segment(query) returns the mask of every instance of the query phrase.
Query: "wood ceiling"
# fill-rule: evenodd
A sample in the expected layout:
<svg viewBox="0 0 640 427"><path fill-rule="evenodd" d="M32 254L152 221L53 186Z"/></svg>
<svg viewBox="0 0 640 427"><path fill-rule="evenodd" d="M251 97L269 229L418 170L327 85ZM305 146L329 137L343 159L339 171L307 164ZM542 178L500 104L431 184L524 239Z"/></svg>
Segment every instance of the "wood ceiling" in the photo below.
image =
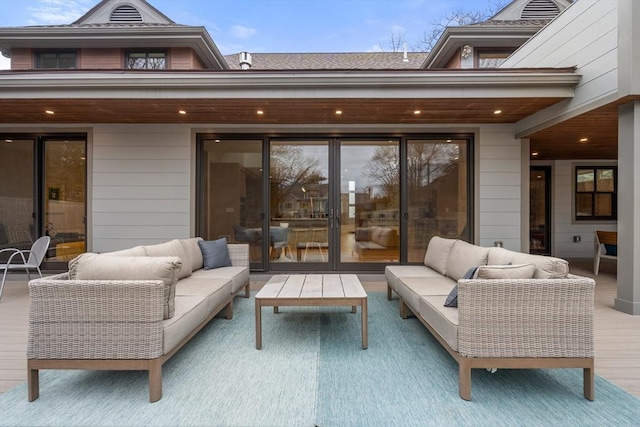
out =
<svg viewBox="0 0 640 427"><path fill-rule="evenodd" d="M0 99L0 116L3 123L54 123L58 124L81 123L161 123L274 125L283 124L426 124L514 123L561 100L556 98L446 99L196 99ZM617 159L617 144L618 102L571 119L530 135L531 151L539 153L531 159ZM502 114L493 114L496 109L502 110ZM55 114L46 114L44 110L52 110ZM588 142L580 142L580 138L588 138ZM336 114L336 110L342 110L342 115ZM180 114L178 110L184 110L187 114ZM263 114L256 114L259 109ZM422 113L414 114L418 110Z"/></svg>

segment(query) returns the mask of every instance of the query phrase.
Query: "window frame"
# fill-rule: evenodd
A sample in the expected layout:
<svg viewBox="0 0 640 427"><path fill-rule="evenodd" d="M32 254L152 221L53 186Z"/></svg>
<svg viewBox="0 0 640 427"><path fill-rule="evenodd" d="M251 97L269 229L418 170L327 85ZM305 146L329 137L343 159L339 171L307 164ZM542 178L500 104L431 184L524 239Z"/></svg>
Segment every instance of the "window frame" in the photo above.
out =
<svg viewBox="0 0 640 427"><path fill-rule="evenodd" d="M169 54L168 50L164 49L127 49L124 53L124 68L127 70L164 70L169 69ZM135 68L129 67L129 60L131 54L145 54L145 67L141 68ZM164 63L164 67L160 68L148 68L150 54L163 54Z"/></svg>
<svg viewBox="0 0 640 427"><path fill-rule="evenodd" d="M573 172L573 220L576 222L601 221L617 221L617 203L618 181L618 165L613 165L601 164L599 165L575 165ZM613 191L602 191L597 189L597 176L599 170L613 170ZM596 194L611 194L611 215L596 215ZM586 171L592 169L594 176L594 184L593 189L589 191L583 190L579 190L578 176L580 171ZM578 215L579 206L578 197L581 194L591 194L591 215Z"/></svg>
<svg viewBox="0 0 640 427"><path fill-rule="evenodd" d="M479 68L486 69L497 68L495 67L480 67L480 57L484 54L506 54L507 56L503 58L503 63L515 50L515 48L487 48L477 47L476 49L475 47L474 64L475 68Z"/></svg>
<svg viewBox="0 0 640 427"><path fill-rule="evenodd" d="M77 49L39 49L34 51L34 61L36 69L45 69L54 70L58 69L63 70L78 69L78 63L79 53ZM41 54L56 54L56 67L52 68L42 66L42 59ZM61 54L74 54L74 63L73 67L61 67L59 66Z"/></svg>

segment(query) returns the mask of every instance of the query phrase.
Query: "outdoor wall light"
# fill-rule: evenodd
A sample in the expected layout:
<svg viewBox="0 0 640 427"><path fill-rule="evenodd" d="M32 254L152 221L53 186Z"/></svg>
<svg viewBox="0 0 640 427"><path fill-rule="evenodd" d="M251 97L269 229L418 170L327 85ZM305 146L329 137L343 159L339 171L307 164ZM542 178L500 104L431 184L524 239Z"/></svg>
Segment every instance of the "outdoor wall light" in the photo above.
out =
<svg viewBox="0 0 640 427"><path fill-rule="evenodd" d="M461 54L462 58L467 58L472 52L472 47L469 45L465 45L462 49Z"/></svg>

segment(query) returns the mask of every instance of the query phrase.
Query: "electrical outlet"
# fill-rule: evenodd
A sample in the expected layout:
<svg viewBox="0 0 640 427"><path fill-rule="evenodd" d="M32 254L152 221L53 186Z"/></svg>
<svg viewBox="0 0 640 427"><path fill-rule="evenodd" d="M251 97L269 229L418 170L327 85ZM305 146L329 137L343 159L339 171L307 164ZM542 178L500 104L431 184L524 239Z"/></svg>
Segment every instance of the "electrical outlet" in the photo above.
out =
<svg viewBox="0 0 640 427"><path fill-rule="evenodd" d="M573 236L573 239L574 243L578 243L581 242L581 237L580 235L577 235Z"/></svg>

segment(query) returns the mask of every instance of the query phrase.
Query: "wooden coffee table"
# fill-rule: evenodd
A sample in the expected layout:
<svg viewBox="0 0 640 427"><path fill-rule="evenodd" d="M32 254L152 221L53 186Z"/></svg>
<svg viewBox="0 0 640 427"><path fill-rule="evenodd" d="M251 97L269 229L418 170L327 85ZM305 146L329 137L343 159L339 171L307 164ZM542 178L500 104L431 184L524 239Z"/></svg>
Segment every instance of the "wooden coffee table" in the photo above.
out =
<svg viewBox="0 0 640 427"><path fill-rule="evenodd" d="M356 274L328 274L324 275L318 274L295 274L293 275L274 275L255 296L256 336L256 348L260 350L262 346L261 310L263 306L274 306L274 313L278 313L278 307L283 306L352 306L352 313L356 313L357 306L361 306L362 332L362 348L367 350L368 344L367 315L367 295Z"/></svg>

